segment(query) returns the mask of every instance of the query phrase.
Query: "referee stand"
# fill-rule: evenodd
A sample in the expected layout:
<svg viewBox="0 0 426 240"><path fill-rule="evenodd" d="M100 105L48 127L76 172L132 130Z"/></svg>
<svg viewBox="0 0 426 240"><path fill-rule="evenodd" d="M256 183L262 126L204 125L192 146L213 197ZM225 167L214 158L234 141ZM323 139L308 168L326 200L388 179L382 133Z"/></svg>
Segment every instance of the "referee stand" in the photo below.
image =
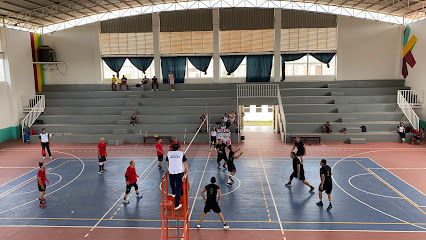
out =
<svg viewBox="0 0 426 240"><path fill-rule="evenodd" d="M180 239L189 240L189 206L188 201L189 183L187 174L184 178L182 189L183 193L180 200L181 208L177 210L174 209L174 196L169 196L168 189L168 174L166 173L162 178L162 200L161 204L162 214L161 219L162 223L161 240L168 239ZM169 222L175 220L176 220L176 227L169 226ZM169 229L176 229L176 235L169 233ZM180 226L180 220L183 220L183 226Z"/></svg>

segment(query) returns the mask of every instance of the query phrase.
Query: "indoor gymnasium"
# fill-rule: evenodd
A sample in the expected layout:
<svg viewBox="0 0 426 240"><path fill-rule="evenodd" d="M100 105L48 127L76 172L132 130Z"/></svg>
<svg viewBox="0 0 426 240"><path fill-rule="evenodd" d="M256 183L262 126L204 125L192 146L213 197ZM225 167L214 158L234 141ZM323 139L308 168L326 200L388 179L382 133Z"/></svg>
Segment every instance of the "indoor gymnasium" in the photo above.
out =
<svg viewBox="0 0 426 240"><path fill-rule="evenodd" d="M399 0L395 1L355 0L276 1L264 0L0 0L0 99L3 104L0 120L0 240L62 239L67 240L169 239L188 240L289 240L426 239L426 147L425 143L426 111L425 101L426 77L426 0Z"/></svg>

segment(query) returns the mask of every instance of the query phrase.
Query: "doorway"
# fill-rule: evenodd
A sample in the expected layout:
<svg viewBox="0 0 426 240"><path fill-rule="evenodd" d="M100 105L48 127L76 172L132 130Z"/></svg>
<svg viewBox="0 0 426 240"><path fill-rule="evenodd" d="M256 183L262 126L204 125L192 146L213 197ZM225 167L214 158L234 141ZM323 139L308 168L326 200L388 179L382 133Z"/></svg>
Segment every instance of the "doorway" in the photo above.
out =
<svg viewBox="0 0 426 240"><path fill-rule="evenodd" d="M267 132L271 133L275 132L274 116L275 106L273 105L244 105L242 111L244 112L243 125L244 132Z"/></svg>

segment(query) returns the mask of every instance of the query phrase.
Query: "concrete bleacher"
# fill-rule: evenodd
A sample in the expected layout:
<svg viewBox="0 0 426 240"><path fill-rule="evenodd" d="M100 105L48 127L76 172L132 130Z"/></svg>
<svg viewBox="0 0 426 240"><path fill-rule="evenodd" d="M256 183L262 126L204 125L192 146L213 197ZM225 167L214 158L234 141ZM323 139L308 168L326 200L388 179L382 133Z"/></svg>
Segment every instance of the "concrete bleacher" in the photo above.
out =
<svg viewBox="0 0 426 240"><path fill-rule="evenodd" d="M52 141L69 143L74 142L98 142L100 137L104 137L110 144L135 143L143 142L143 136L170 136L177 137L182 142L189 142L193 137L198 127L201 113L209 112L211 124L221 121L222 114L236 111L236 85L227 85L227 87L197 84L177 84L175 92L169 92L169 85L160 85L160 91L151 91L151 85L145 86L145 89L128 86L130 91L111 91L110 85L46 85L43 93L46 97L46 110L38 119L43 121L42 125L32 125L38 134L44 126L51 133L56 133ZM209 138L207 133L199 133L194 142L207 142ZM133 127L129 123L129 118L133 112L138 118L138 125ZM230 126L231 131L235 130L237 126ZM236 133L231 137L236 141Z"/></svg>

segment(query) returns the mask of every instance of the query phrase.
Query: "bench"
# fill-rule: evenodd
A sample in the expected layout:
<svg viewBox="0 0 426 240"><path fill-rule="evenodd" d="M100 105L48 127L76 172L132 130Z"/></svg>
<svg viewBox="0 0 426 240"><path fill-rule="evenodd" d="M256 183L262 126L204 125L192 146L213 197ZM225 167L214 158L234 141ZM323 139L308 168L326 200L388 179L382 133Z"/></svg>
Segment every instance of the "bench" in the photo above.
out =
<svg viewBox="0 0 426 240"><path fill-rule="evenodd" d="M159 138L160 138L164 140L169 140L170 144L172 141L172 136L160 136L156 137L152 136L148 136L144 137L144 143L146 143L147 138L148 140L151 139L155 139L155 140Z"/></svg>
<svg viewBox="0 0 426 240"><path fill-rule="evenodd" d="M299 137L302 141L303 139L305 143L312 142L316 142L321 143L321 137L319 136L291 136L291 142L294 142L296 139L296 137ZM313 141L310 140L315 140Z"/></svg>

